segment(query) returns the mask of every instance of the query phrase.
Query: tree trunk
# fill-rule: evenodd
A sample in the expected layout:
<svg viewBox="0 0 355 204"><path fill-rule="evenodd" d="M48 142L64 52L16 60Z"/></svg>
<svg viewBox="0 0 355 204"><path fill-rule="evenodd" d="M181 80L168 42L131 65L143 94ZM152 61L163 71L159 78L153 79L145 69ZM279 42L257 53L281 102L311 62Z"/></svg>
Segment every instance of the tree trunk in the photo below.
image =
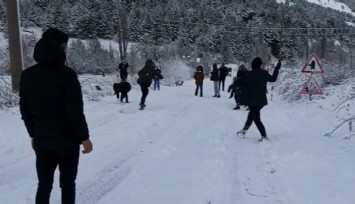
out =
<svg viewBox="0 0 355 204"><path fill-rule="evenodd" d="M23 65L22 60L21 42L20 31L19 21L18 2L17 0L8 0L10 1L5 1L7 12L8 35L9 39L10 64L10 68L12 77L12 88L14 92L18 91L19 89L19 83Z"/></svg>
<svg viewBox="0 0 355 204"><path fill-rule="evenodd" d="M121 61L125 61L127 56L128 38L128 32L127 13L125 9L121 8L120 11L118 18L118 29L117 34L118 42L119 46L120 58Z"/></svg>

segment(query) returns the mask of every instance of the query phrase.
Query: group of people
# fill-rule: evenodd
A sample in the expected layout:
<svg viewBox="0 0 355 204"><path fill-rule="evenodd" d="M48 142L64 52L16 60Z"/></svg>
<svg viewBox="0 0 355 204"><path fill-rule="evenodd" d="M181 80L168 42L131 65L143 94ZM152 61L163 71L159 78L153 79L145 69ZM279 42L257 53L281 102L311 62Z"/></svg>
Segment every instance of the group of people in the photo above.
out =
<svg viewBox="0 0 355 204"><path fill-rule="evenodd" d="M140 105L140 109L144 109L144 107L146 107L145 101L147 96L149 92L149 86L150 88L152 82L154 81L154 91L156 90L160 90L160 80L163 79L162 73L160 67L155 64L152 60L147 60L145 63L144 67L138 72L138 78L137 83L140 85L142 94ZM114 83L113 86L114 91L117 97L122 103L124 99L126 99L126 103L128 103L128 92L130 91L131 87L130 83L128 82L127 81L129 64L124 62L119 64L118 68L120 76L121 82L119 83Z"/></svg>
<svg viewBox="0 0 355 204"><path fill-rule="evenodd" d="M220 98L220 90L222 87L222 91L224 91L226 77L228 76L229 72L228 68L222 63L222 64L219 69L217 63L213 64L213 68L211 73L210 80L213 81L214 85L214 97ZM196 96L200 95L200 97L203 97L203 85L204 75L203 68L200 64L196 69L196 73L195 71L193 78L195 79L196 88L195 93Z"/></svg>
<svg viewBox="0 0 355 204"><path fill-rule="evenodd" d="M238 70L237 75L233 80L233 83L228 87L228 92L231 92L230 99L234 96L236 103L235 111L236 110L240 109L240 106L246 106L249 111L247 119L243 128L236 133L243 138L253 122L255 123L261 135L261 139L258 141L268 140L265 128L260 118L260 110L267 105L267 82L275 82L277 79L279 71L281 67L281 61L279 60L271 76L268 71L262 69L261 66L263 63L261 58L257 57L252 61L251 66L252 70L248 71L244 65L241 65ZM224 82L225 78L228 74L228 69L224 73L224 64L218 69L217 64L213 64L210 80L214 82L214 87L215 95L212 97L220 97L220 93L219 90L222 84L222 90L224 90ZM204 77L203 68L200 64L196 69L194 76L196 87L195 95L198 96L199 91L202 98L203 94L203 83Z"/></svg>
<svg viewBox="0 0 355 204"><path fill-rule="evenodd" d="M36 166L38 181L37 193L35 199L37 204L49 204L55 170L59 166L60 174L59 178L63 204L74 204L76 191L75 182L77 176L80 150L80 145L83 146L82 154L92 153L93 145L90 139L88 127L84 113L82 94L80 83L74 70L66 65L67 48L69 38L67 34L55 28L50 28L43 33L41 39L36 43L33 56L37 64L26 69L21 74L19 95L21 116L31 140L31 144L36 156ZM244 128L236 133L243 137L254 121L261 134L261 141L267 139L265 128L260 119L260 110L267 104L266 87L267 82L272 82L276 81L281 65L280 60L277 64L272 75L261 69L262 62L261 58L255 58L251 63L252 70L237 78L234 83L236 87L245 87L245 104L250 108ZM152 60L147 60L144 66L138 73L138 83L141 88L142 95L139 108L144 109L146 98L149 92L149 87L153 80L162 79L161 72ZM215 97L220 97L219 86L224 90L224 81L228 73L223 67L216 71L216 63L210 76L215 86ZM202 88L204 77L202 66L198 66L194 77L196 81L196 97L200 89L200 96L203 96ZM128 72L127 73L128 63L120 64L121 72L121 83L127 82ZM159 84L154 87L159 90ZM124 95L126 97L128 103L128 96Z"/></svg>

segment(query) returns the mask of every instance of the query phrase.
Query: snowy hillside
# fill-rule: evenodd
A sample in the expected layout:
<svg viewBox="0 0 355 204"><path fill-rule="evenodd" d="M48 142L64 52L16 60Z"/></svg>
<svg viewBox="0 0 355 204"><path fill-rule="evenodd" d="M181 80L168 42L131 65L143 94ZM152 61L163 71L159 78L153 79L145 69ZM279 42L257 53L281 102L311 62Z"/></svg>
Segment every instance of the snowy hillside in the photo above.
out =
<svg viewBox="0 0 355 204"><path fill-rule="evenodd" d="M335 0L305 0L308 1L310 3L312 3L323 6L324 7L333 9L350 14L354 16L355 16L355 12L350 9L346 4L339 2L338 2ZM279 3L285 3L285 0L275 0Z"/></svg>
<svg viewBox="0 0 355 204"><path fill-rule="evenodd" d="M204 81L204 98L193 96L195 85L193 81L186 81L183 86L164 87L159 91L150 90L147 100L147 108L143 111L138 110L140 95L139 87L134 87L129 94L131 103L120 104L110 91L113 78L103 81L102 77L96 76L96 81L102 85L105 93L95 101L85 100L85 110L95 151L88 155L81 155L77 185L77 204L85 204L220 204L351 204L355 203L355 163L353 157L355 153L355 138L342 139L348 132L346 127L340 129L331 137L322 136L335 125L336 112L332 111L344 86L336 87L324 91L333 95L322 100L288 105L277 96L260 112L271 142L257 143L259 134L254 124L244 139L237 137L235 133L242 128L248 113L244 110L236 111L232 110L235 104L227 92L222 92L222 98L212 98L213 86L209 80ZM18 107L0 113L0 204L33 204L36 188L35 156L30 146L30 141L20 117ZM58 174L56 174L51 203L60 204L60 190L58 186ZM92 88L86 77L81 79L84 91ZM232 81L229 76L227 86Z"/></svg>

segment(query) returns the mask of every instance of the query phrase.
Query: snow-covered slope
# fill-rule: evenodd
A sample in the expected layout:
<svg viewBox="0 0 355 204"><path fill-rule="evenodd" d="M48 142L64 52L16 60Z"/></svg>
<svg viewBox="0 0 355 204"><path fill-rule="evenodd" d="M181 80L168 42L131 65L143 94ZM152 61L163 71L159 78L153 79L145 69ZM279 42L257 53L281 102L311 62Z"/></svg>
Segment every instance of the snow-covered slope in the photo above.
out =
<svg viewBox="0 0 355 204"><path fill-rule="evenodd" d="M306 0L310 3L312 3L320 5L324 7L333 9L350 14L354 16L355 16L355 12L352 11L346 4L338 2L334 0ZM285 0L275 0L279 3L285 3Z"/></svg>

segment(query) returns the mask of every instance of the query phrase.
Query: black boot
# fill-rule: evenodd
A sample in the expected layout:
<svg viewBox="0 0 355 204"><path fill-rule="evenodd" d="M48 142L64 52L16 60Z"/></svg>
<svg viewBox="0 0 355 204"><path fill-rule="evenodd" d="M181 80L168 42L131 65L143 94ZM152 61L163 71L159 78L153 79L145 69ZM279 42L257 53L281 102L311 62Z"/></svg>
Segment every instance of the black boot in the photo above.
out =
<svg viewBox="0 0 355 204"><path fill-rule="evenodd" d="M235 110L239 110L240 108L240 106L238 105L234 108L232 109Z"/></svg>

